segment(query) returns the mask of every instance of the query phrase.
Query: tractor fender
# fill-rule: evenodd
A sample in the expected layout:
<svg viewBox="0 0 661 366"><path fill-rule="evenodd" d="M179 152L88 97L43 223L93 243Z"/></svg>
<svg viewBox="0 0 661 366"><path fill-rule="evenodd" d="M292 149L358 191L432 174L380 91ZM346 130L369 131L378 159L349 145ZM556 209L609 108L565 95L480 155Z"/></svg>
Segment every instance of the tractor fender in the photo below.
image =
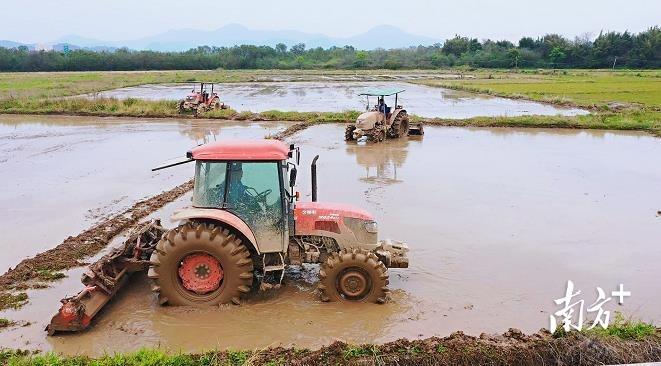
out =
<svg viewBox="0 0 661 366"><path fill-rule="evenodd" d="M200 219L217 221L235 230L248 240L251 243L245 243L251 246L257 254L261 254L257 245L257 242L253 232L247 224L237 216L225 210L200 208L187 208L177 211L172 215L171 220L175 222L186 220L191 220Z"/></svg>
<svg viewBox="0 0 661 366"><path fill-rule="evenodd" d="M390 118L388 122L388 126L392 125L395 120L400 113L405 112L406 114L406 111L407 110L399 108L401 109L395 109L392 113Z"/></svg>

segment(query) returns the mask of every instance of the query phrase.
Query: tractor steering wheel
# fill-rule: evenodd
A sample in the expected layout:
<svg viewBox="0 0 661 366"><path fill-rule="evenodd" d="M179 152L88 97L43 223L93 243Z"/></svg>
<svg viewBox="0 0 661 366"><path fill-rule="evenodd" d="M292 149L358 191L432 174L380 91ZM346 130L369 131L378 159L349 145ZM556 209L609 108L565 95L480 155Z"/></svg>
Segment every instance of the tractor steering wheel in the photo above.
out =
<svg viewBox="0 0 661 366"><path fill-rule="evenodd" d="M268 189L262 192L258 192L255 188L251 187L246 187L246 192L249 196L257 201L261 201L266 202L266 197L273 191L270 189Z"/></svg>

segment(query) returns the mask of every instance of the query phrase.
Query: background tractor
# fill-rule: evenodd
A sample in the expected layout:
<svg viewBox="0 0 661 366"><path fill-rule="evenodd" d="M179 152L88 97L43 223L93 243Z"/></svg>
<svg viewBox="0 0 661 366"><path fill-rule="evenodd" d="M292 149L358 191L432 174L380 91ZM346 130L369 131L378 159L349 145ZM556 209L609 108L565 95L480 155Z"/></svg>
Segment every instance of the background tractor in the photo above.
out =
<svg viewBox="0 0 661 366"><path fill-rule="evenodd" d="M410 134L423 135L422 124L418 124L411 129L407 112L402 105L398 105L398 94L406 91L402 89L371 89L358 95L367 97L366 112L359 116L354 124L349 124L345 130L345 141L359 140L362 137L366 137L371 141L376 142L380 142L388 138L397 138L407 136ZM394 107L390 107L386 104L385 97L394 95ZM376 104L370 107L370 97L376 97Z"/></svg>
<svg viewBox="0 0 661 366"><path fill-rule="evenodd" d="M347 204L317 202L316 155L312 164L312 202L297 202L298 192L294 192L300 155L299 149L276 140L226 141L201 145L186 154L186 158L154 169L161 169L190 162L196 163L192 206L175 213L172 219L180 224L171 230L164 230L158 221L147 225L129 237L123 248L116 249L91 266L83 281L86 286L78 295L62 300L63 305L48 327L48 332L81 330L89 326L91 319L110 299L126 281L128 273L147 269L160 304L181 305L212 305L228 303L239 304L242 298L255 291L276 288L281 285L287 266L315 263L320 264L318 290L322 301L364 302L382 303L388 300L388 268L408 268L407 245L400 243L377 240L377 223L369 212Z"/></svg>
<svg viewBox="0 0 661 366"><path fill-rule="evenodd" d="M220 101L218 94L214 92L214 83L199 83L200 87L199 91L194 87L190 94L178 102L177 106L179 113L194 111L197 114L201 114L207 111L215 109L226 109L230 107ZM210 84L210 93L207 89Z"/></svg>

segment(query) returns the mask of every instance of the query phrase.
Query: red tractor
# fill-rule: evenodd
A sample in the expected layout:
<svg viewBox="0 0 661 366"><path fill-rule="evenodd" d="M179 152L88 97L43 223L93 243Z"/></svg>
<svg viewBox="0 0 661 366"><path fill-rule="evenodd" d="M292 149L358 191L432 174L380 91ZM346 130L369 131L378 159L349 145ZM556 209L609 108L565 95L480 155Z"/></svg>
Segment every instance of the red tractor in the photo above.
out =
<svg viewBox="0 0 661 366"><path fill-rule="evenodd" d="M300 156L299 149L276 140L251 141L222 141L199 146L188 152L184 160L159 167L154 170L190 162L196 163L192 206L176 213L172 218L180 224L167 232L157 224L145 226L121 248L101 259L84 278L86 289L76 296L63 300L62 307L49 326L49 332L81 330L88 326L92 318L125 281L125 274L147 268L160 304L179 305L212 305L228 303L239 304L243 298L255 291L277 288L281 285L287 266L320 263L318 290L322 301L362 302L382 303L388 300L388 268L408 268L407 245L400 243L377 240L378 228L373 216L365 210L346 204L317 202L316 156L312 164L312 202L300 202L294 189Z"/></svg>
<svg viewBox="0 0 661 366"><path fill-rule="evenodd" d="M201 114L207 111L215 109L226 109L230 107L221 102L218 94L214 92L214 83L200 83L200 88L198 92L194 87L190 94L184 99L179 101L177 106L179 113L194 111L197 114ZM207 91L207 85L211 85L210 92Z"/></svg>

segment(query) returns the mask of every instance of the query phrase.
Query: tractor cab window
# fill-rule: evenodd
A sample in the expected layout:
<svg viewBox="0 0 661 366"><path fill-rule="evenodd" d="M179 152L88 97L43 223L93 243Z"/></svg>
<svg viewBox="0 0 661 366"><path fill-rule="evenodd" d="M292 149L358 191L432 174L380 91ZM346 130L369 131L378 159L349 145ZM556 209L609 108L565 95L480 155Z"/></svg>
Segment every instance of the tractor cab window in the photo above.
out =
<svg viewBox="0 0 661 366"><path fill-rule="evenodd" d="M227 163L223 162L216 162L198 161L196 166L195 181L195 186L193 196L193 206L204 208L222 208L224 200L226 171L227 169Z"/></svg>
<svg viewBox="0 0 661 366"><path fill-rule="evenodd" d="M280 164L276 162L230 162L228 167L229 177L228 182L229 186L226 195L227 209L233 211L251 227L260 246L261 247L281 250L284 242L284 228L280 171Z"/></svg>

